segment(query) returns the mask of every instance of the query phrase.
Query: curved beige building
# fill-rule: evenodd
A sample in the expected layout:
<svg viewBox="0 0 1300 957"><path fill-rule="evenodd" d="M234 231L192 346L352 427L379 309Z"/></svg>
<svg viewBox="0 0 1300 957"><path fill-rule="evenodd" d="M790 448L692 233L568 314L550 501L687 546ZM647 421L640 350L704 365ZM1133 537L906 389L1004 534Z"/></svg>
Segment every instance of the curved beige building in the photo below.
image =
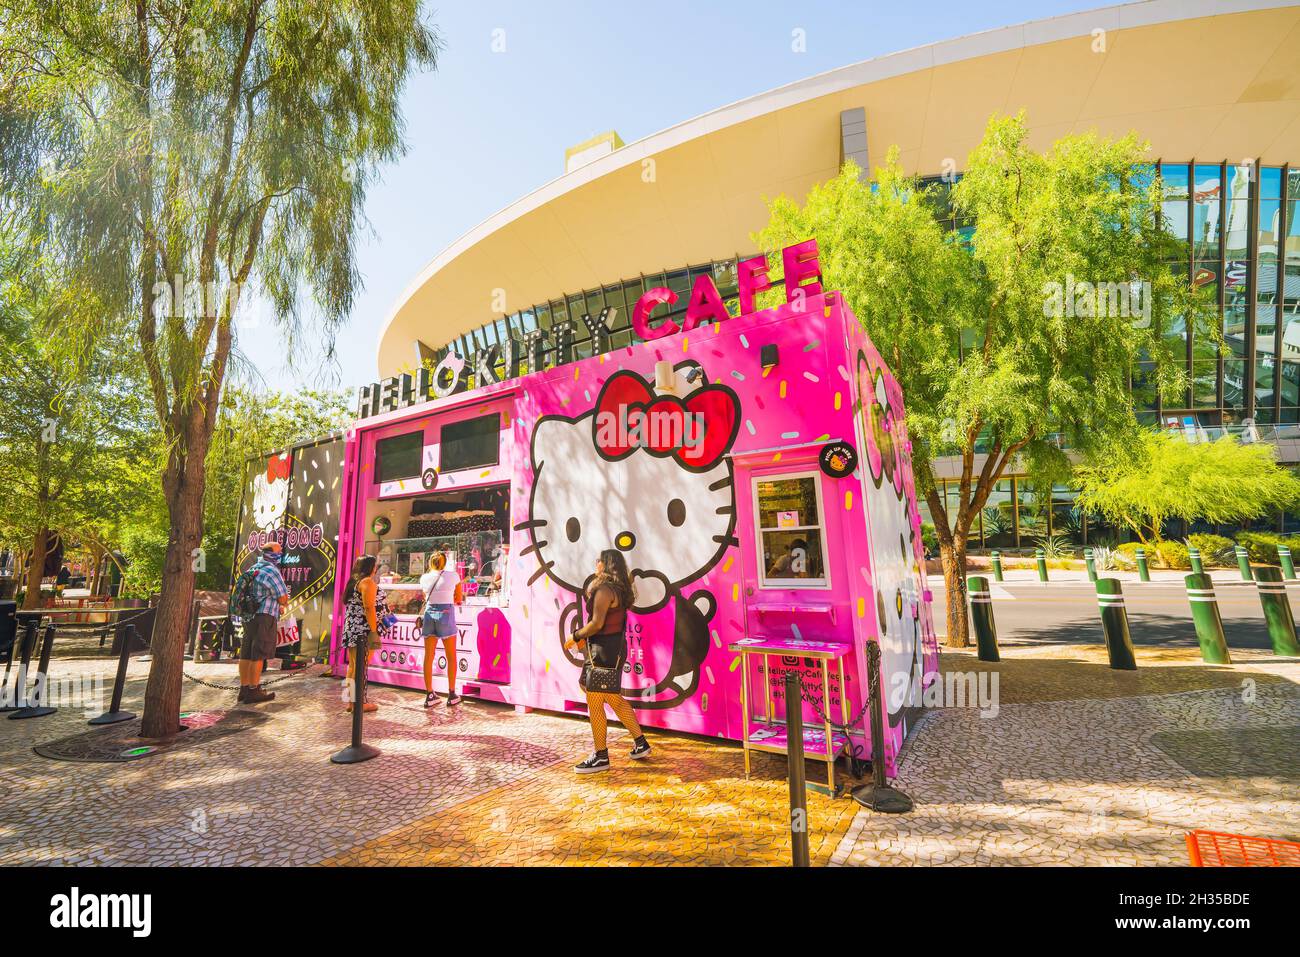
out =
<svg viewBox="0 0 1300 957"><path fill-rule="evenodd" d="M441 252L416 276L385 321L377 349L379 370L384 377L415 362L417 339L437 348L502 316L641 274L724 260L753 251L750 234L766 222L765 198L784 193L800 199L813 184L834 175L845 152L874 165L896 144L907 170L927 176L961 169L991 113L1026 109L1034 142L1042 148L1063 134L1094 129L1113 136L1136 130L1151 142L1153 158L1281 165L1300 160L1300 5L1280 3L1150 0L993 30L853 64L731 104L619 148L541 187L488 218Z"/></svg>
<svg viewBox="0 0 1300 957"><path fill-rule="evenodd" d="M607 314L615 347L631 342L630 309L645 289L667 285L684 300L698 273L711 272L725 299L735 295L735 261L756 252L750 236L768 220L765 200L783 193L800 200L814 184L834 176L846 156L870 170L897 144L907 171L926 177L958 176L992 113L1026 111L1034 145L1042 149L1064 134L1094 130L1113 137L1133 131L1148 140L1164 184L1164 211L1171 229L1187 242L1187 262L1174 267L1217 293L1229 355L1222 357L1182 329L1190 384L1181 401L1142 409L1147 422L1187 429L1245 428L1257 422L1260 434L1276 442L1283 462L1300 462L1300 168L1300 85L1300 4L1249 0L1148 0L994 30L854 64L734 103L627 145L612 132L569 149L563 175L488 218L435 257L415 278L384 322L377 351L381 377L391 376L446 348L464 356L535 330L557 339L576 329L575 352L585 355L583 315ZM1085 542L1117 537L1075 509L1069 489L1041 498L1015 475L999 483L972 536L985 547L1022 547L1049 532ZM1277 528L1300 531L1300 516L1278 516ZM1209 528L1167 529L1172 537ZM948 474L953 463L939 461L936 474Z"/></svg>

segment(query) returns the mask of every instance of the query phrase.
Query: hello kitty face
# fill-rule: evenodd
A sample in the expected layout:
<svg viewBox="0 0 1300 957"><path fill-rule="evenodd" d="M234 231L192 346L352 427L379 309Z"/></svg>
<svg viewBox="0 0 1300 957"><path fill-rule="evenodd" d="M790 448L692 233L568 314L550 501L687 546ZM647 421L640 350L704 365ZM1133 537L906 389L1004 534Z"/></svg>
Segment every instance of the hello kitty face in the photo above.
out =
<svg viewBox="0 0 1300 957"><path fill-rule="evenodd" d="M601 550L613 547L624 553L638 594L634 611L645 613L661 609L672 592L703 576L735 541L736 514L732 464L725 454L734 440L739 423L738 400L729 388L705 383L701 370L690 384L679 376L678 397L658 395L644 378L624 370L609 377L592 411L574 419L546 415L538 421L532 437L533 484L529 528L532 544L524 551L536 553L539 572L579 595L594 573L594 563ZM665 449L618 446L597 438L596 415L616 405L620 408L667 409L674 405L704 415L706 438L698 461ZM684 362L679 371L698 365Z"/></svg>
<svg viewBox="0 0 1300 957"><path fill-rule="evenodd" d="M289 457L287 453L269 458L266 472L258 474L253 480L252 487L253 491L252 510L255 527L260 531L271 531L280 526L287 510L289 495Z"/></svg>
<svg viewBox="0 0 1300 957"><path fill-rule="evenodd" d="M872 481L867 490L867 514L873 582L887 706L891 728L903 720L903 709L919 699L923 659L920 548L919 523L905 479L911 461L904 453L906 442L900 399L886 387L886 371L858 352L859 389L868 447L868 460Z"/></svg>

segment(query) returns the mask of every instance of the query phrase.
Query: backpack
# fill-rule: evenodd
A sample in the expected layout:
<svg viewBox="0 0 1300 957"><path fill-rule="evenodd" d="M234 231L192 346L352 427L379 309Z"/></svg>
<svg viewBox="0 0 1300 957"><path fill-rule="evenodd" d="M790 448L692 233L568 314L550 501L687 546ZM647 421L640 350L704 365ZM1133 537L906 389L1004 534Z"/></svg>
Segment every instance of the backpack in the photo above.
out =
<svg viewBox="0 0 1300 957"><path fill-rule="evenodd" d="M234 589L234 607L242 617L250 618L257 614L261 599L254 593L253 582L256 576L255 567L251 566L242 572L236 582Z"/></svg>

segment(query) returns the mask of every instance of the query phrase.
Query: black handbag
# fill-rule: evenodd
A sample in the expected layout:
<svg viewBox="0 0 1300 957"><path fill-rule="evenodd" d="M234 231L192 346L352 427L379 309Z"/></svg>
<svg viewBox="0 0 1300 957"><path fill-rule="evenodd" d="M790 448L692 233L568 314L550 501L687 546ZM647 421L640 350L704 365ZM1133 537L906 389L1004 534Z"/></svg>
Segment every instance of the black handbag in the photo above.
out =
<svg viewBox="0 0 1300 957"><path fill-rule="evenodd" d="M608 693L617 694L621 692L621 654L616 657L612 665L596 663L600 661L609 661L610 656L605 648L600 643L603 638L617 638L617 635L595 635L587 639L587 655L579 679L580 687L585 691L593 693Z"/></svg>
<svg viewBox="0 0 1300 957"><path fill-rule="evenodd" d="M592 693L612 693L616 694L621 692L621 679L620 668L595 666L589 658L584 664L579 681L580 686L584 691Z"/></svg>

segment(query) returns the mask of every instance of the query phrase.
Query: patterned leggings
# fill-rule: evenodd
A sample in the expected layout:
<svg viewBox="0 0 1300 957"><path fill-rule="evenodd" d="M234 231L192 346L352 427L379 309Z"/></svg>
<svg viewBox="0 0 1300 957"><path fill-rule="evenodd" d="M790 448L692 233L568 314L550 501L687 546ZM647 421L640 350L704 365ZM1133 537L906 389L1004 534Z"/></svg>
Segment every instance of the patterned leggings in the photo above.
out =
<svg viewBox="0 0 1300 957"><path fill-rule="evenodd" d="M620 693L597 693L587 692L586 696L595 747L596 751L605 751L607 746L607 719L605 709L606 703L610 706L619 720L634 738L642 736L642 730L637 721L631 705Z"/></svg>

